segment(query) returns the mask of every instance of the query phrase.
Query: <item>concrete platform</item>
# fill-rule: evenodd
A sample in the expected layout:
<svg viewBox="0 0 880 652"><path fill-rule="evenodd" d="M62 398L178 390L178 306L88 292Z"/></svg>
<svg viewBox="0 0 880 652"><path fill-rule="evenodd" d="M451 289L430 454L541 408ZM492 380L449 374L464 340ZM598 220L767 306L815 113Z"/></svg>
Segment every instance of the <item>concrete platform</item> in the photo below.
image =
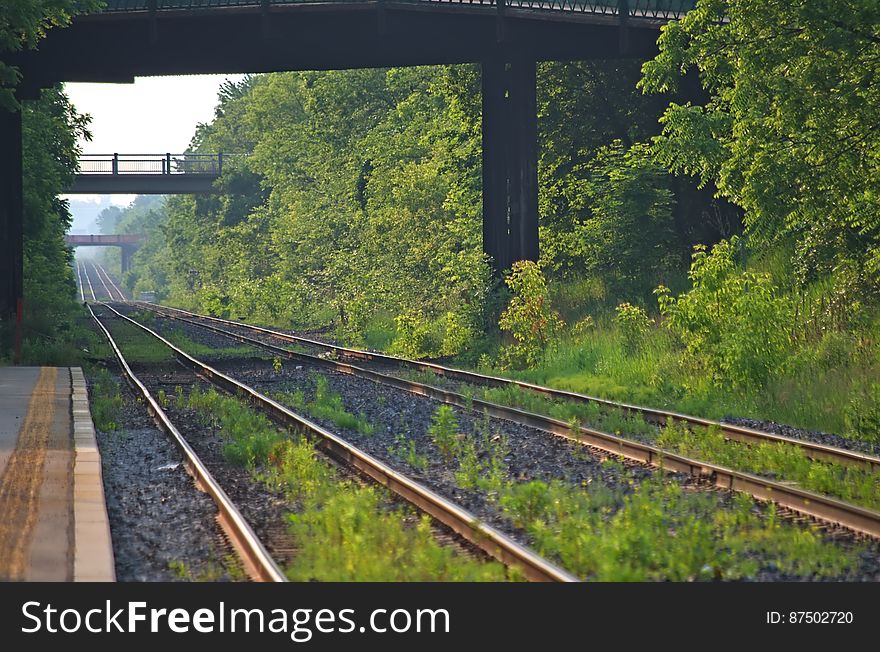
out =
<svg viewBox="0 0 880 652"><path fill-rule="evenodd" d="M113 556L101 475L101 464L88 404L85 381L80 368L32 367L0 367L0 581L111 581L115 579Z"/></svg>

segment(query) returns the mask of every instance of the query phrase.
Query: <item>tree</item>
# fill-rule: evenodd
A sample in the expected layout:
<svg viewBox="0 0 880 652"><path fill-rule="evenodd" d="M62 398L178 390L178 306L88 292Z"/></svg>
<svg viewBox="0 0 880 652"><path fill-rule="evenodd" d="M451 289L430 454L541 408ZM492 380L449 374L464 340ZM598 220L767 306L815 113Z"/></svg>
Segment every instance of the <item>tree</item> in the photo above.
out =
<svg viewBox="0 0 880 652"><path fill-rule="evenodd" d="M863 292L876 292L880 273L880 141L880 4L872 0L700 0L695 10L664 27L659 42L660 54L643 67L642 88L649 92L666 92L677 87L686 73L696 72L710 99L702 105L670 103L663 116L663 134L655 141L660 156L671 170L697 176L702 183L716 182L719 193L745 209L745 219L752 247L771 244L790 245L801 285L846 270L865 277L862 283L847 283Z"/></svg>

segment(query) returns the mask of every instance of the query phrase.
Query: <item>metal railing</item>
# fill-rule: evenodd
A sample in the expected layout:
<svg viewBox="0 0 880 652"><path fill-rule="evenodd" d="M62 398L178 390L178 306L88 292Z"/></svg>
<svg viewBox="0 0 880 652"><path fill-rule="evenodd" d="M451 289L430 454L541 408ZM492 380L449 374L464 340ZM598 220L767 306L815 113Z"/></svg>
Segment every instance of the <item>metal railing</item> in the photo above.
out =
<svg viewBox="0 0 880 652"><path fill-rule="evenodd" d="M220 176L222 172L224 157L223 153L211 154L121 154L94 154L82 155L79 160L79 174L88 175L163 175L176 174Z"/></svg>
<svg viewBox="0 0 880 652"><path fill-rule="evenodd" d="M608 0L597 2L586 0L503 0L503 5L515 9L522 9L616 16L625 13L632 17L670 20L678 18L695 7L696 0ZM246 7L308 5L339 3L347 4L376 3L378 0L107 0L104 12L161 11ZM495 0L384 0L388 4L409 4L426 3L437 4L494 7L498 4Z"/></svg>

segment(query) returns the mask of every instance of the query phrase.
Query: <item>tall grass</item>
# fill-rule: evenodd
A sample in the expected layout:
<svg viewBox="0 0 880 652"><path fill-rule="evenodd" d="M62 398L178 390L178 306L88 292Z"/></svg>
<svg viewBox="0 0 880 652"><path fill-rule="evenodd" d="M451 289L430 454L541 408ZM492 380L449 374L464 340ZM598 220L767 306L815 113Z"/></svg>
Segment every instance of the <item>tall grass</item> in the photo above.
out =
<svg viewBox="0 0 880 652"><path fill-rule="evenodd" d="M763 387L736 390L713 383L699 361L660 326L655 326L639 350L628 351L619 327L609 319L599 319L584 335L565 334L548 352L538 368L505 373L510 377L614 400L630 402L718 419L733 416L777 421L785 424L856 437L847 426L847 409L856 394L880 382L880 355L872 340L830 332L817 342L792 353L787 365ZM498 369L485 369L502 375Z"/></svg>

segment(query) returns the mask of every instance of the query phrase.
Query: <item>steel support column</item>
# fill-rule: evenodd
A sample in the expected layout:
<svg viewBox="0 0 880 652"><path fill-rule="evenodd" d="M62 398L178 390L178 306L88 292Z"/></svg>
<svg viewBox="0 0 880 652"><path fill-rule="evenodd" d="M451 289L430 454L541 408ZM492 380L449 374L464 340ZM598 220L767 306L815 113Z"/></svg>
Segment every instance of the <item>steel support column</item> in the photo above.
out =
<svg viewBox="0 0 880 652"><path fill-rule="evenodd" d="M498 59L482 63L482 157L483 207L483 250L492 260L493 268L497 274L509 267L509 241L508 210L506 125L507 121L506 79L505 64Z"/></svg>
<svg viewBox="0 0 880 652"><path fill-rule="evenodd" d="M21 304L23 293L23 201L22 176L22 119L20 110L13 112L0 108L0 320L10 323L14 321Z"/></svg>
<svg viewBox="0 0 880 652"><path fill-rule="evenodd" d="M125 246L121 246L120 249L121 253L120 257L121 261L121 272L123 275L130 270L131 266L131 258L133 254L133 249L129 247Z"/></svg>
<svg viewBox="0 0 880 652"><path fill-rule="evenodd" d="M537 260L539 255L538 238L537 125L536 90L536 65L534 59L518 59L509 65L497 60L482 62L483 232L484 252L492 259L494 272L499 275L514 262L520 260Z"/></svg>
<svg viewBox="0 0 880 652"><path fill-rule="evenodd" d="M539 256L538 227L537 124L536 85L536 62L532 59L521 59L511 63L509 73L509 131L510 153L509 166L510 244L510 261L528 260L537 261Z"/></svg>

